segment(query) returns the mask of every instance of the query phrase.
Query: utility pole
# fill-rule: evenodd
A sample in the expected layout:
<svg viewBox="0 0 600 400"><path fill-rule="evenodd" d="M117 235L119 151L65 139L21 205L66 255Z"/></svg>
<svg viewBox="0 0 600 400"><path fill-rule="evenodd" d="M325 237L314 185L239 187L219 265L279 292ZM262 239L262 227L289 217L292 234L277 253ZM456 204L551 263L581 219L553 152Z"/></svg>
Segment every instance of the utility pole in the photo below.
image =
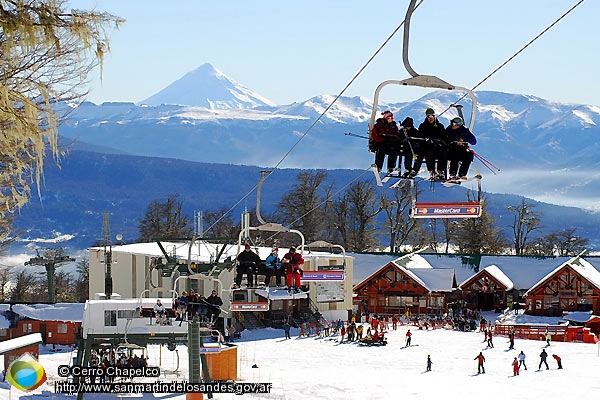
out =
<svg viewBox="0 0 600 400"><path fill-rule="evenodd" d="M42 257L40 254L40 249L36 249L37 256L30 259L29 261L25 262L25 265L44 265L46 269L47 275L48 297L48 302L52 304L56 303L55 282L55 275L56 265L67 262L74 262L75 259L63 254L63 248L58 248L53 250L51 249L46 251Z"/></svg>
<svg viewBox="0 0 600 400"><path fill-rule="evenodd" d="M110 233L109 218L109 214L105 212L103 216L103 243L104 247L105 277L105 287L104 291L105 293L106 299L110 299L112 295L113 287L111 265L112 267L112 245Z"/></svg>

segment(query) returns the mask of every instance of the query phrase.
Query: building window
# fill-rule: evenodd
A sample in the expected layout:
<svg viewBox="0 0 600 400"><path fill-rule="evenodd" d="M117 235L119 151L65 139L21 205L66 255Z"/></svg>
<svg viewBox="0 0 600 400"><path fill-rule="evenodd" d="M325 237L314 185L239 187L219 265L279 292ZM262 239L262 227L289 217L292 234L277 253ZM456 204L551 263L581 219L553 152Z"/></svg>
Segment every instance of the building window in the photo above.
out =
<svg viewBox="0 0 600 400"><path fill-rule="evenodd" d="M117 326L117 315L116 310L105 310L104 313L104 326Z"/></svg>
<svg viewBox="0 0 600 400"><path fill-rule="evenodd" d="M23 333L31 333L32 331L32 324L30 323L26 323L24 324L23 325Z"/></svg>
<svg viewBox="0 0 600 400"><path fill-rule="evenodd" d="M541 310L542 308L542 301L540 300L535 300L535 309L537 310Z"/></svg>
<svg viewBox="0 0 600 400"><path fill-rule="evenodd" d="M66 334L68 331L68 326L67 324L63 324L59 323L57 327L57 333L64 334Z"/></svg>
<svg viewBox="0 0 600 400"><path fill-rule="evenodd" d="M120 319L130 319L135 317L135 310L118 310L118 315L116 316Z"/></svg>
<svg viewBox="0 0 600 400"><path fill-rule="evenodd" d="M5 328L0 328L0 336L6 336L7 334L7 329Z"/></svg>

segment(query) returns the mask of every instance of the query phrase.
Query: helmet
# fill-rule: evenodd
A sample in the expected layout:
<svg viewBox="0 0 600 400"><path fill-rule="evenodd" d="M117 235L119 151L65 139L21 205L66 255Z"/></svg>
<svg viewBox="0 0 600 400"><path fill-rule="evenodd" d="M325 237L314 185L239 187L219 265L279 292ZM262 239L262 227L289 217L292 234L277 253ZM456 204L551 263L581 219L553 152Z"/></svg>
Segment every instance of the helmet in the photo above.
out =
<svg viewBox="0 0 600 400"><path fill-rule="evenodd" d="M456 117L452 119L451 122L452 125L462 126L463 125L463 121L462 118L458 117Z"/></svg>

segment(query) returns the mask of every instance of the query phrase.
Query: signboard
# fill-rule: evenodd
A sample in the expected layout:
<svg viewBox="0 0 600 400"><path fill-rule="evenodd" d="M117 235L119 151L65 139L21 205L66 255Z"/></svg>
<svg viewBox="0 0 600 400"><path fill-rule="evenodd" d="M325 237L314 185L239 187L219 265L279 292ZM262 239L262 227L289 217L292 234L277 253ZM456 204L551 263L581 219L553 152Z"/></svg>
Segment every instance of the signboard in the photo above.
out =
<svg viewBox="0 0 600 400"><path fill-rule="evenodd" d="M254 303L232 303L231 306L231 311L268 311L269 307L268 308L268 303L264 302L256 302Z"/></svg>
<svg viewBox="0 0 600 400"><path fill-rule="evenodd" d="M304 271L301 280L304 281L311 281L315 282L324 281L344 281L344 270L320 270L318 271Z"/></svg>
<svg viewBox="0 0 600 400"><path fill-rule="evenodd" d="M211 347L200 347L199 349L200 353L217 353L221 351L220 347L213 346Z"/></svg>
<svg viewBox="0 0 600 400"><path fill-rule="evenodd" d="M481 206L479 202L455 202L449 203L427 202L423 202L421 203L416 203L412 211L411 218L476 218L481 216Z"/></svg>
<svg viewBox="0 0 600 400"><path fill-rule="evenodd" d="M317 303L334 302L340 302L344 301L344 281L331 281L327 282L323 281L316 282L317 291L317 295L316 299Z"/></svg>

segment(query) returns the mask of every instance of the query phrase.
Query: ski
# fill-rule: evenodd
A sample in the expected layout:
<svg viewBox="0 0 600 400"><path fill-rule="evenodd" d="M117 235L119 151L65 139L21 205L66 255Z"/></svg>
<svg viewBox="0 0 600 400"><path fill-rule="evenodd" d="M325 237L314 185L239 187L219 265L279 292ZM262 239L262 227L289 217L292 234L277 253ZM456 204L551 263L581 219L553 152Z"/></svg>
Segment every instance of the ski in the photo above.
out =
<svg viewBox="0 0 600 400"><path fill-rule="evenodd" d="M372 171L373 170L377 184L377 186L383 186L383 185L378 168L377 168L376 164L372 164L371 167Z"/></svg>
<svg viewBox="0 0 600 400"><path fill-rule="evenodd" d="M392 171L393 172L388 172L382 180L381 178L381 182L383 183L387 182L390 178L401 178L401 174L400 176L401 171L400 168L397 168Z"/></svg>
<svg viewBox="0 0 600 400"><path fill-rule="evenodd" d="M447 180L441 184L447 187L451 187L457 185L459 185L465 182L480 180L483 179L481 175L478 174L474 176L466 179Z"/></svg>

